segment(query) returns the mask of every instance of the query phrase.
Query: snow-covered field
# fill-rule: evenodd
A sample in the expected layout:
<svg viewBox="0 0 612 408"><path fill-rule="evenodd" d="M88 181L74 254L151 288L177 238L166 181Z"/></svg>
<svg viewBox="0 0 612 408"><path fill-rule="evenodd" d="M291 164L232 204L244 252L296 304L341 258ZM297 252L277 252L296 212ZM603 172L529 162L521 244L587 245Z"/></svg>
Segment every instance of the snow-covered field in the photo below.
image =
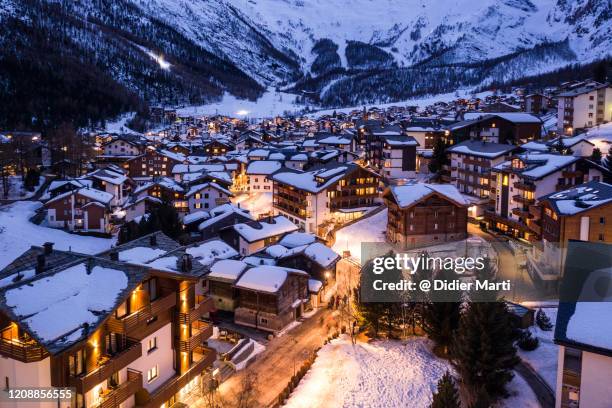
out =
<svg viewBox="0 0 612 408"><path fill-rule="evenodd" d="M46 242L51 242L55 244L54 248L90 254L98 253L110 248L115 239L107 239L76 235L67 233L61 230L49 228L31 223L29 219L42 204L38 202L22 201L0 207L0 270L33 245L41 245Z"/></svg>
<svg viewBox="0 0 612 408"><path fill-rule="evenodd" d="M337 231L335 235L336 239L333 250L341 255L345 250L350 250L352 257L358 260L361 260L361 242L385 242L385 235L387 219L387 211L386 209L374 215L364 219Z"/></svg>
<svg viewBox="0 0 612 408"><path fill-rule="evenodd" d="M240 207L246 210L248 210L253 217L256 218L260 215L270 212L272 209L273 194L270 192L265 192L261 193L257 193L245 194L238 195L231 199L232 203L236 204L240 204Z"/></svg>
<svg viewBox="0 0 612 408"><path fill-rule="evenodd" d="M319 352L316 361L292 394L284 408L304 408L367 407L372 408L429 407L432 395L436 388L437 382L447 369L452 370L449 363L433 355L430 342L423 338L413 338L405 342L395 341L377 341L369 344L361 343L353 346L348 337L342 337L324 346ZM508 388L512 396L500 403L498 407L508 407L537 408L539 405L535 396L525 381L516 374Z"/></svg>
<svg viewBox="0 0 612 408"><path fill-rule="evenodd" d="M279 92L268 90L256 101L252 101L239 99L232 95L227 93L224 95L221 101L205 105L193 106L177 109L178 115L210 115L219 114L248 119L264 118L271 117L288 112L292 113L300 111L306 107L302 105L295 104L296 95L283 92Z"/></svg>
<svg viewBox="0 0 612 408"><path fill-rule="evenodd" d="M534 368L537 373L543 378L550 387L554 390L556 386L557 363L558 355L558 346L553 342L554 330L548 331L543 331L536 325L530 329L533 335L539 339L539 345L537 349L533 351L526 351L519 349L519 354L521 358ZM543 310L549 318L553 326L556 322L557 308L543 308Z"/></svg>

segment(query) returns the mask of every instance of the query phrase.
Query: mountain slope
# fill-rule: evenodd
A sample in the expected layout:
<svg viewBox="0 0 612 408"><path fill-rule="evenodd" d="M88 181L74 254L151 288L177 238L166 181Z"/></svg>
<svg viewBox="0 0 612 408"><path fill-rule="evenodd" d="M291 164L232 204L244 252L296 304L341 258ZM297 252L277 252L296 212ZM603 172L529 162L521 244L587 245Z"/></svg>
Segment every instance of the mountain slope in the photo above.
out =
<svg viewBox="0 0 612 408"><path fill-rule="evenodd" d="M140 108L147 102L174 104L207 102L219 98L226 92L242 98L256 99L265 88L276 87L299 92L306 91L324 105L333 106L403 99L416 94L452 91L457 88L510 81L580 63L586 63L612 55L612 3L605 0L344 0L3 0L0 5L0 86L0 102L21 101L17 111L0 111L0 126L33 121L36 126L62 118L78 123L95 122L120 110ZM30 84L23 80L22 71L37 77ZM61 98L63 88L70 91Z"/></svg>

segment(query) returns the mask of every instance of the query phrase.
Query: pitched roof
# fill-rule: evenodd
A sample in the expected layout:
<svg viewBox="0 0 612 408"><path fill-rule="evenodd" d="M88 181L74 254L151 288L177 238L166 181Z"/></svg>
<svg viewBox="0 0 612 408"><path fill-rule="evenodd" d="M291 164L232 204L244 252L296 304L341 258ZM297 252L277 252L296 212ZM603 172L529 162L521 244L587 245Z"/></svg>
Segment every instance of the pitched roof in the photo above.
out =
<svg viewBox="0 0 612 408"><path fill-rule="evenodd" d="M460 193L455 186L448 184L438 184L416 183L402 185L392 186L388 188L400 208L407 208L419 202L433 194L437 194L460 206L467 206L469 203Z"/></svg>

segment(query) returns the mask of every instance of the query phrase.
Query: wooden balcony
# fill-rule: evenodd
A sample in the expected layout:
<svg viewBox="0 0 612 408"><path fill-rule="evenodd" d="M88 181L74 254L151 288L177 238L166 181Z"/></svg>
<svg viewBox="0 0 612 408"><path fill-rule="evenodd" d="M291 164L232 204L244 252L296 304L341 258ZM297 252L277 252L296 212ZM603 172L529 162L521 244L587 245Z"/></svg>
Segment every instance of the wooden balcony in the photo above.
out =
<svg viewBox="0 0 612 408"><path fill-rule="evenodd" d="M527 221L527 226L537 235L541 235L542 229L538 221L537 221L529 219Z"/></svg>
<svg viewBox="0 0 612 408"><path fill-rule="evenodd" d="M520 207L516 207L512 209L512 213L520 217L527 218L531 218L531 215L527 209L519 208Z"/></svg>
<svg viewBox="0 0 612 408"><path fill-rule="evenodd" d="M526 198L519 194L513 196L513 200L516 202L521 203L525 205L530 205L535 204L535 199L532 199Z"/></svg>
<svg viewBox="0 0 612 408"><path fill-rule="evenodd" d="M136 312L121 318L117 318L112 315L107 321L107 326L109 330L118 333L128 333L135 328L142 324L145 324L159 314L175 306L176 304L176 294L173 292L165 296L150 303Z"/></svg>
<svg viewBox="0 0 612 408"><path fill-rule="evenodd" d="M116 372L122 369L142 356L142 346L140 342L133 340L128 340L128 347L125 349L111 356L103 356L108 359L92 371L86 374L76 377L69 377L69 384L77 389L77 392L84 393L90 390L98 384L106 380Z"/></svg>
<svg viewBox="0 0 612 408"><path fill-rule="evenodd" d="M108 394L104 396L102 402L94 406L98 408L117 408L132 395L136 394L142 387L143 382L142 379L142 373L136 370L128 369L127 372L127 380L115 388L110 390Z"/></svg>
<svg viewBox="0 0 612 408"><path fill-rule="evenodd" d="M213 333L213 325L202 321L197 321L192 324L192 335L188 339L179 341L179 350L183 352L189 352L195 350L204 343L204 341L211 337Z"/></svg>
<svg viewBox="0 0 612 408"><path fill-rule="evenodd" d="M537 219L541 218L541 209L539 206L535 205L531 205L530 207L529 205L529 212L532 216L533 218Z"/></svg>
<svg viewBox="0 0 612 408"><path fill-rule="evenodd" d="M178 375L170 379L154 392L141 400L137 399L136 404L137 407L157 408L177 393L187 384L198 376L202 374L207 368L211 367L216 358L216 351L207 347L201 346L194 349L194 354L198 359L191 363L191 367L183 374L179 376Z"/></svg>
<svg viewBox="0 0 612 408"><path fill-rule="evenodd" d="M476 166L489 168L490 166L490 162L485 160L486 161L481 161L473 159L468 158L464 158L463 160L463 164L470 165L476 165Z"/></svg>
<svg viewBox="0 0 612 408"><path fill-rule="evenodd" d="M3 338L0 341L0 355L26 363L40 361L47 357L49 355L46 349L33 340L25 341L21 341L17 339L12 340Z"/></svg>
<svg viewBox="0 0 612 408"><path fill-rule="evenodd" d="M583 175L583 173L581 171L577 170L564 170L566 171L562 171L562 177L567 178L575 178L582 177Z"/></svg>
<svg viewBox="0 0 612 408"><path fill-rule="evenodd" d="M515 188L526 191L531 191L535 192L536 188L537 187L533 184L530 184L522 182L515 182L514 184L514 188Z"/></svg>
<svg viewBox="0 0 612 408"><path fill-rule="evenodd" d="M179 324L189 324L197 321L206 313L211 311L214 306L214 302L212 298L204 296L202 300L195 306L195 308L186 313L179 313Z"/></svg>

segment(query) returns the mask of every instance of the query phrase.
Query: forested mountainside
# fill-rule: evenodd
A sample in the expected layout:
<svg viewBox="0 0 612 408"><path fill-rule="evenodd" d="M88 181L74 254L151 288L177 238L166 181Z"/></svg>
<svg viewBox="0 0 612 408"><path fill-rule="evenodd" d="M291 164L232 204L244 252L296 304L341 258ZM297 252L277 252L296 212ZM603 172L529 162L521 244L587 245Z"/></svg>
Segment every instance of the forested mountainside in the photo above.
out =
<svg viewBox="0 0 612 408"><path fill-rule="evenodd" d="M226 92L241 98L256 99L267 88L274 87L299 93L305 91L323 106L341 106L405 99L414 95L453 91L458 88L511 82L517 79L551 72L573 64L585 64L612 55L612 4L607 0L385 0L6 0L0 4L0 105L0 126L42 127L67 120L80 126L98 122L121 111L142 109L147 103L182 104L207 102L218 99Z"/></svg>

